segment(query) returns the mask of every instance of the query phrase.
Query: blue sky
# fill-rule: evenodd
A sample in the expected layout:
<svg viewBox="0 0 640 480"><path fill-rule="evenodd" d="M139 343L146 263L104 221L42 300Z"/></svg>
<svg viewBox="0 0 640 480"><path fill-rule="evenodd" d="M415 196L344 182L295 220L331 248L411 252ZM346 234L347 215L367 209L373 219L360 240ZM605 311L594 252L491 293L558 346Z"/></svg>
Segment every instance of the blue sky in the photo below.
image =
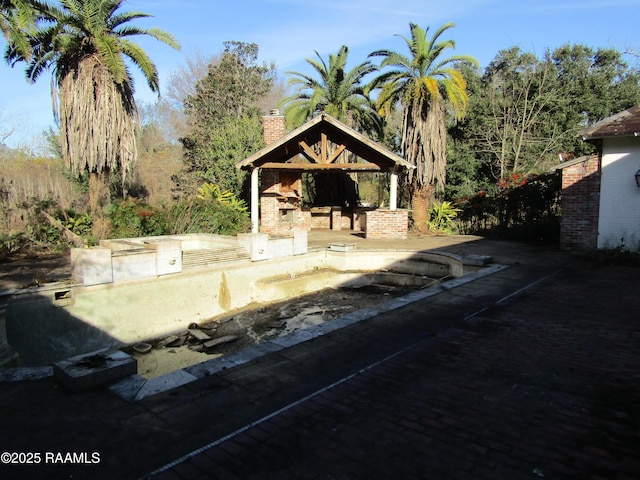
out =
<svg viewBox="0 0 640 480"><path fill-rule="evenodd" d="M344 44L350 47L350 66L362 62L371 51L383 48L403 50L404 46L397 34L409 36L409 21L434 30L448 21L457 25L444 37L456 40L456 54L474 55L484 68L500 50L515 45L541 56L545 51L568 43L640 51L638 20L640 16L640 0L458 0L451 2L434 0L126 0L121 10L149 12L153 18L137 20L136 24L144 28L159 27L173 34L183 46L180 52L151 39L138 39L159 68L162 86L188 55L198 52L206 56L221 52L224 41L233 40L258 43L261 60L274 61L283 75L287 70L306 71L305 59L314 56L316 49L324 58ZM50 74L44 75L33 85L26 84L21 65L12 69L3 63L0 67L0 133L7 130L7 122L17 127L12 139L16 142L34 135L53 124L50 97ZM132 70L135 75L136 97L139 102L152 102L156 99L136 71ZM637 61L632 57L625 57L630 62Z"/></svg>

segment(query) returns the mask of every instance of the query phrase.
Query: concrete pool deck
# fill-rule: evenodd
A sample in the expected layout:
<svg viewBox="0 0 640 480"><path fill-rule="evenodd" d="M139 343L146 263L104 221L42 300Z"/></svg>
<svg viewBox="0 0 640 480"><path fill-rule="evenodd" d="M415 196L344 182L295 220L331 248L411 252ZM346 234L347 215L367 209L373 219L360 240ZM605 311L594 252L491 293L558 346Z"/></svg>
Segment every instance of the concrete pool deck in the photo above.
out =
<svg viewBox="0 0 640 480"><path fill-rule="evenodd" d="M461 479L564 478L640 478L640 420L640 277L638 268L587 263L552 249L466 237L430 237L385 245L366 241L367 248L443 249L458 254L489 254L509 268L415 303L220 372L178 388L135 402L128 402L103 389L73 395L49 379L0 384L0 452L41 453L41 463L21 466L0 464L1 478L157 478L161 479L250 478L457 478ZM365 249L363 239L323 232L309 244L351 243ZM76 454L76 464L70 463L67 453Z"/></svg>

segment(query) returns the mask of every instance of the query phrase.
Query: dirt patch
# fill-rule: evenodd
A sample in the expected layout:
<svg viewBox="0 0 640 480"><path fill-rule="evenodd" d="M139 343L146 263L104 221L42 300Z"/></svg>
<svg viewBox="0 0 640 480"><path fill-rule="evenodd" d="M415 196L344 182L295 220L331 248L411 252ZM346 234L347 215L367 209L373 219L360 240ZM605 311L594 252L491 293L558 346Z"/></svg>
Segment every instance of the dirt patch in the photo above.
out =
<svg viewBox="0 0 640 480"><path fill-rule="evenodd" d="M71 278L71 265L69 253L50 255L16 257L0 260L0 292L3 292L27 288L40 286L47 283L51 283L67 281Z"/></svg>

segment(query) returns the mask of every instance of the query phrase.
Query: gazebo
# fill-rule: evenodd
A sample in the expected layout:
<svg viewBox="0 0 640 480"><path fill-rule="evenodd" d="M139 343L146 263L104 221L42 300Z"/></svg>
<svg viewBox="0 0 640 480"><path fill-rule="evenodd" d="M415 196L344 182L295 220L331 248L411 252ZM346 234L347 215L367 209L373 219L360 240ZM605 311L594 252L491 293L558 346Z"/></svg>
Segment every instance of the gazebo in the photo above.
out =
<svg viewBox="0 0 640 480"><path fill-rule="evenodd" d="M398 174L404 169L416 168L399 156L324 112L287 134L284 119L276 109L269 115L263 118L263 131L266 147L238 163L237 168L251 171L251 215L252 233L286 234L294 230L309 230L313 228L350 229L363 232L367 238L406 238L408 227L408 211L397 207ZM340 205L327 205L308 207L302 206L302 174L313 173L335 174L336 182L346 173L361 172L386 172L390 173L389 208L365 208L354 205L345 212Z"/></svg>

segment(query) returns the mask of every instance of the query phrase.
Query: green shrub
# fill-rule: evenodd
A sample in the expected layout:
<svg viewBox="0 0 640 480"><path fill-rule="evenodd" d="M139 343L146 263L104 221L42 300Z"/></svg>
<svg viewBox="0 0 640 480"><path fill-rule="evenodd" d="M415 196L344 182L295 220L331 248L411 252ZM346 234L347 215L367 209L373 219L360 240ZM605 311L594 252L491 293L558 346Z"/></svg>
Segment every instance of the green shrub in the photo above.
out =
<svg viewBox="0 0 640 480"><path fill-rule="evenodd" d="M441 203L433 205L429 210L429 220L427 221L427 225L430 230L437 233L452 233L458 230L455 224L455 219L462 210L453 206L451 202L445 201Z"/></svg>
<svg viewBox="0 0 640 480"><path fill-rule="evenodd" d="M459 216L461 230L466 234L488 234L502 239L519 240L531 240L549 242L558 242L560 227L560 176L555 173L552 174L523 176L515 174L511 177L498 183L495 194L481 192L471 197L459 200L457 204L462 210Z"/></svg>
<svg viewBox="0 0 640 480"><path fill-rule="evenodd" d="M111 223L111 236L114 238L126 238L152 236L158 236L166 233L166 219L163 212L148 204L134 199L128 199L112 203L107 210L107 214Z"/></svg>
<svg viewBox="0 0 640 480"><path fill-rule="evenodd" d="M26 212L26 234L30 241L32 248L50 250L56 252L66 251L70 246L68 241L63 234L63 230L60 226L51 222L50 218L57 220L60 218L61 212L58 201L50 198L40 199L33 198L30 202L24 202L22 207Z"/></svg>
<svg viewBox="0 0 640 480"><path fill-rule="evenodd" d="M248 210L244 201L235 197L233 193L227 190L221 190L217 185L210 183L204 183L198 190L197 198L206 202L210 202L214 201L226 206L230 207L234 210L245 214Z"/></svg>
<svg viewBox="0 0 640 480"><path fill-rule="evenodd" d="M53 215L65 228L77 235L84 237L90 237L93 223L93 220L91 216L88 212L84 213L79 213L71 209L60 210Z"/></svg>
<svg viewBox="0 0 640 480"><path fill-rule="evenodd" d="M229 235L248 231L250 224L250 220L244 204L230 203L225 203L209 198L186 198L169 208L167 215L167 221L168 233L174 234L193 233L207 233Z"/></svg>

